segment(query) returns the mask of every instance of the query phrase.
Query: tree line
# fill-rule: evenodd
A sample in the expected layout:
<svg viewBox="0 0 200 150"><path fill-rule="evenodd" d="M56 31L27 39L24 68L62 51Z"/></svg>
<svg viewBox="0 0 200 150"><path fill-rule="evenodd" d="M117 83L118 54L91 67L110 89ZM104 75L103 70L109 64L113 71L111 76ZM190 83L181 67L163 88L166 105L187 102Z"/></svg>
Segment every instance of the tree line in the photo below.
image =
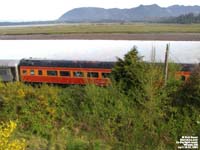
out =
<svg viewBox="0 0 200 150"><path fill-rule="evenodd" d="M198 14L191 13L187 14L181 15L177 17L171 17L167 19L165 19L162 21L160 22L165 23L172 23L187 24L196 23L200 23L200 13Z"/></svg>

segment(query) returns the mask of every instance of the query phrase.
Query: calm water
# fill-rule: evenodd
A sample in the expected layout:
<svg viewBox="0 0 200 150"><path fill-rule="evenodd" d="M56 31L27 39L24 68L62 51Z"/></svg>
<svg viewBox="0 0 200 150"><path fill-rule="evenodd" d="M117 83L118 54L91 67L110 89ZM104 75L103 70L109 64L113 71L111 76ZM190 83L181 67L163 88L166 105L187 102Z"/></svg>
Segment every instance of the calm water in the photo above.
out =
<svg viewBox="0 0 200 150"><path fill-rule="evenodd" d="M175 62L182 63L200 63L200 42L184 41L126 41L120 40L122 41L106 40L4 40L0 40L0 59L17 59L26 58L33 57L31 58L54 59L79 60L88 60L111 61L115 61L117 57L123 57L125 53L127 53L133 46L137 47L140 55L144 56L144 60L149 61L151 57L152 46L156 48L156 61L160 62L164 60L165 51L166 47L166 44L170 43L170 60Z"/></svg>

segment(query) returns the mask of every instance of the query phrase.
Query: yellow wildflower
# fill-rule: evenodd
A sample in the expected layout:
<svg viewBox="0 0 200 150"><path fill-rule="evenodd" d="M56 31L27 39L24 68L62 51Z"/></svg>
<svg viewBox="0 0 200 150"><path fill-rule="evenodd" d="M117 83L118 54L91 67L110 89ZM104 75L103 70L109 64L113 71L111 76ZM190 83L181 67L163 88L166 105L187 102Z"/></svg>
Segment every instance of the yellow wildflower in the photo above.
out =
<svg viewBox="0 0 200 150"><path fill-rule="evenodd" d="M2 123L0 126L0 150L25 150L26 143L24 139L19 140L15 140L11 141L10 138L10 137L12 133L15 129L16 127L16 123L12 121L7 122L9 123Z"/></svg>

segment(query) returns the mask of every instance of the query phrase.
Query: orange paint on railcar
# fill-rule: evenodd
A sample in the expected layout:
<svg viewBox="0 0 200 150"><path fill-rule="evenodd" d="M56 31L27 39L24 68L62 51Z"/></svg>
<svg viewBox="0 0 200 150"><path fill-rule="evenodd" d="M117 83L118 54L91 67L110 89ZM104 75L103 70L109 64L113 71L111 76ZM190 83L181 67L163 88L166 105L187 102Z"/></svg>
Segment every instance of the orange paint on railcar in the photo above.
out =
<svg viewBox="0 0 200 150"><path fill-rule="evenodd" d="M186 81L188 80L191 74L191 72L189 71L180 71L176 72L176 79Z"/></svg>
<svg viewBox="0 0 200 150"><path fill-rule="evenodd" d="M93 68L75 68L55 67L49 67L29 66L20 66L20 77L22 82L35 83L44 83L63 84L76 84L80 85L91 84L95 84L101 86L106 86L110 84L111 83L109 78L103 76L106 74L110 74L111 73L111 69ZM90 74L93 74L97 76L95 77L91 77Z"/></svg>

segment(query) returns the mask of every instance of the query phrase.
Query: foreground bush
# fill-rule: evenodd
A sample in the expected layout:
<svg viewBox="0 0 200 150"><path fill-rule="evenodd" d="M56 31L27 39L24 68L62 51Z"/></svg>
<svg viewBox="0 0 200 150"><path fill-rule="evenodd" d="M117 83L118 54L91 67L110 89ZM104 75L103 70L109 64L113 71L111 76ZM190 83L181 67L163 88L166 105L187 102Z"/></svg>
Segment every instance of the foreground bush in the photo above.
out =
<svg viewBox="0 0 200 150"><path fill-rule="evenodd" d="M147 65L138 57L137 49L135 48L126 55L124 60L120 59L113 71L113 81L111 86L107 87L98 87L94 85L80 86L71 86L64 88L46 85L34 86L26 85L20 82L0 84L0 121L18 120L18 128L16 138L25 138L27 142L27 149L68 149L66 150L83 149L95 150L108 149L139 149L159 149L161 150L177 148L176 142L182 136L186 136L199 135L200 131L200 111L198 106L199 98L199 73L194 73L188 83L183 83L174 79L176 68L173 64L169 65L170 74L167 86L163 87L162 66L154 64Z"/></svg>
<svg viewBox="0 0 200 150"><path fill-rule="evenodd" d="M168 86L164 88L156 81L159 67L149 72L148 81L143 87L146 96L138 98L140 105L134 102L133 96L127 95L123 92L119 92L118 86L113 85L105 88L89 85L84 87L74 86L65 88L43 85L40 87L34 87L20 83L16 83L0 84L0 97L1 101L0 108L0 121L13 120L18 120L18 128L16 138L25 138L27 142L27 149L103 149L171 149L176 148L176 141L183 135L195 135L199 133L199 124L197 124L199 113L198 109L194 107L180 107L173 104L174 96L178 89L174 82L169 81Z"/></svg>
<svg viewBox="0 0 200 150"><path fill-rule="evenodd" d="M183 105L190 105L196 107L200 107L200 65L198 65L193 71L190 78L189 79L184 85L181 89L180 94L179 103L181 103Z"/></svg>
<svg viewBox="0 0 200 150"><path fill-rule="evenodd" d="M24 139L20 140L11 140L11 135L15 129L16 127L16 123L12 121L11 121L7 123L1 123L0 128L0 150L25 150L25 145L26 147L25 141Z"/></svg>

